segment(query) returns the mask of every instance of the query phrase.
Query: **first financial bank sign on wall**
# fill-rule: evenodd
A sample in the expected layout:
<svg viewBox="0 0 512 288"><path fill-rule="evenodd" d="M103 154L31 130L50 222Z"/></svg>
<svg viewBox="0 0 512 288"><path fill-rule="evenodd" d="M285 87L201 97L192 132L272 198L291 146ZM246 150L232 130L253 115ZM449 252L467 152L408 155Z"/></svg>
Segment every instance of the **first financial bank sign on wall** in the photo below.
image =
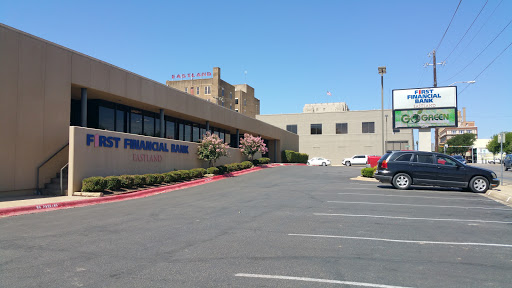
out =
<svg viewBox="0 0 512 288"><path fill-rule="evenodd" d="M88 146L112 148L118 148L122 145L124 149L139 150L161 152L183 153L188 154L188 150L189 146L187 145L171 144L169 148L167 143L153 141L141 140L126 138L123 139L119 137L105 136L97 134L86 134L86 145ZM135 153L133 155L133 161L146 162L160 162L162 159L162 155L155 155Z"/></svg>

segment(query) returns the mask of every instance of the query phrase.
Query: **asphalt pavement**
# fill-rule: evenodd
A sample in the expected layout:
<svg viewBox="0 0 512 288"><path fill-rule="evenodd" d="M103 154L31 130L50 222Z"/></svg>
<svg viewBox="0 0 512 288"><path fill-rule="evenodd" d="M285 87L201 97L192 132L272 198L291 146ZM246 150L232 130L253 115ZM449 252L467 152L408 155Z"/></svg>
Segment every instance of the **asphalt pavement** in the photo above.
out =
<svg viewBox="0 0 512 288"><path fill-rule="evenodd" d="M267 169L199 186L134 200L0 218L0 287L509 287L512 279L512 208L477 194L454 189L418 188L406 191L396 190L387 185L349 180L360 173L361 167L320 167L292 166Z"/></svg>

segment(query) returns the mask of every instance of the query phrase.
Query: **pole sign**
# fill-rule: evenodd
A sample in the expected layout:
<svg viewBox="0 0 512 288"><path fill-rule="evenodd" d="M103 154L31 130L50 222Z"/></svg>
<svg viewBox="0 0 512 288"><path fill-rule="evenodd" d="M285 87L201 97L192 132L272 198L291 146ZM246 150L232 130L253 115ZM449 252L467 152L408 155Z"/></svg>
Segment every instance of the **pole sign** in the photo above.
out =
<svg viewBox="0 0 512 288"><path fill-rule="evenodd" d="M457 127L458 123L457 106L457 86L450 86L448 87L430 87L410 89L397 89L393 90L393 128L421 128L444 127Z"/></svg>

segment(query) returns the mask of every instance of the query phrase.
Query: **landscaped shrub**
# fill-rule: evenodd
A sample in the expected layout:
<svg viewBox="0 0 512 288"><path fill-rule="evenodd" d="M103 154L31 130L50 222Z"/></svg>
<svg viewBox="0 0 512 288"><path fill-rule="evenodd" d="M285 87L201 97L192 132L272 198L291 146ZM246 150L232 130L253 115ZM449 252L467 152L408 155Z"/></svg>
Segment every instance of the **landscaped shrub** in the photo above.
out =
<svg viewBox="0 0 512 288"><path fill-rule="evenodd" d="M296 163L301 163L306 164L309 158L309 155L305 153L299 153L299 161Z"/></svg>
<svg viewBox="0 0 512 288"><path fill-rule="evenodd" d="M102 177L90 177L82 180L82 187L81 191L84 192L102 192L107 186L107 181Z"/></svg>
<svg viewBox="0 0 512 288"><path fill-rule="evenodd" d="M162 174L164 177L164 182L167 183L171 183L177 181L177 178L176 173L172 172L167 173Z"/></svg>
<svg viewBox="0 0 512 288"><path fill-rule="evenodd" d="M227 165L222 165L215 167L219 169L219 175L220 175L224 174L228 172L228 170L226 166Z"/></svg>
<svg viewBox="0 0 512 288"><path fill-rule="evenodd" d="M196 178L200 177L199 176L199 172L195 169L190 169L192 170L189 170L190 177L191 179Z"/></svg>
<svg viewBox="0 0 512 288"><path fill-rule="evenodd" d="M211 167L206 169L208 175L209 174L219 175L220 171L219 168L215 167Z"/></svg>
<svg viewBox="0 0 512 288"><path fill-rule="evenodd" d="M270 162L270 158L262 157L264 158L259 158L258 160L260 165L263 164L269 164Z"/></svg>
<svg viewBox="0 0 512 288"><path fill-rule="evenodd" d="M146 185L147 178L143 175L133 175L134 181L134 186L137 187L144 187L142 186Z"/></svg>
<svg viewBox="0 0 512 288"><path fill-rule="evenodd" d="M253 163L250 161L245 161L241 163L241 164L243 168L244 169L248 169L253 167Z"/></svg>
<svg viewBox="0 0 512 288"><path fill-rule="evenodd" d="M196 169L192 169L191 171L193 170L195 174L195 178L199 178L203 177L206 173L206 169L202 168L194 168Z"/></svg>
<svg viewBox="0 0 512 288"><path fill-rule="evenodd" d="M365 177L373 178L374 176L374 174L376 170L376 168L363 168L361 171L362 176Z"/></svg>
<svg viewBox="0 0 512 288"><path fill-rule="evenodd" d="M106 189L111 190L119 190L122 186L122 185L120 177L116 176L107 176L109 177L105 177L106 183L107 181L106 188Z"/></svg>
<svg viewBox="0 0 512 288"><path fill-rule="evenodd" d="M285 163L307 163L309 156L308 154L296 152L291 150L285 150L283 151L282 152L282 162Z"/></svg>
<svg viewBox="0 0 512 288"><path fill-rule="evenodd" d="M178 172L182 178L180 179L185 181L190 179L191 177L191 175L189 171L187 170L177 170L179 171L175 171Z"/></svg>
<svg viewBox="0 0 512 288"><path fill-rule="evenodd" d="M119 177L121 182L121 188L131 189L134 185L134 177L131 175L123 175Z"/></svg>
<svg viewBox="0 0 512 288"><path fill-rule="evenodd" d="M160 184L164 182L164 178L165 178L163 174L156 174L157 179L156 184Z"/></svg>
<svg viewBox="0 0 512 288"><path fill-rule="evenodd" d="M142 175L145 176L147 180L146 179L146 184L149 185L155 185L157 182L157 176L154 174L146 174Z"/></svg>

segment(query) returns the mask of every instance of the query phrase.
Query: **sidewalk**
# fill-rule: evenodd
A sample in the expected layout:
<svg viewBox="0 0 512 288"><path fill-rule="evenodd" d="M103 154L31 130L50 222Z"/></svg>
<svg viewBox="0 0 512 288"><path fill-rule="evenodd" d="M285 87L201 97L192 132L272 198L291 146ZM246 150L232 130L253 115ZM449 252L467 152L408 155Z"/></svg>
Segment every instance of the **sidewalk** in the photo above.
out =
<svg viewBox="0 0 512 288"><path fill-rule="evenodd" d="M10 216L34 213L92 205L103 203L121 201L146 197L158 194L205 184L265 169L283 166L303 166L306 164L288 164L274 163L263 166L259 166L239 171L233 172L229 174L219 175L207 178L202 178L194 180L165 186L155 187L129 193L117 195L100 197L64 196L41 196L35 195L11 197L4 197L0 198L0 218Z"/></svg>

